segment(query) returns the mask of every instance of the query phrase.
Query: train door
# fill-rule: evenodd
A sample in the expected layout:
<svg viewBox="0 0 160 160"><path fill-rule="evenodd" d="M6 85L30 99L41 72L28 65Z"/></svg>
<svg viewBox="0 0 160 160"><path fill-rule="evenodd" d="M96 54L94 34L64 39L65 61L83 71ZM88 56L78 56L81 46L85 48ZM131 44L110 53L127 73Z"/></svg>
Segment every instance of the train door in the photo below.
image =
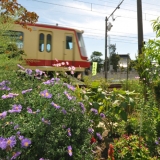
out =
<svg viewBox="0 0 160 160"><path fill-rule="evenodd" d="M41 64L39 65L44 66L51 66L52 64L51 65L52 55L52 38L53 40L52 34L51 32L43 31L39 31L39 45L37 59L40 60Z"/></svg>
<svg viewBox="0 0 160 160"><path fill-rule="evenodd" d="M74 59L74 47L75 49L73 38L73 34L65 34L65 38L64 49L64 60L66 61L70 61L70 64L74 65L71 63L73 63Z"/></svg>

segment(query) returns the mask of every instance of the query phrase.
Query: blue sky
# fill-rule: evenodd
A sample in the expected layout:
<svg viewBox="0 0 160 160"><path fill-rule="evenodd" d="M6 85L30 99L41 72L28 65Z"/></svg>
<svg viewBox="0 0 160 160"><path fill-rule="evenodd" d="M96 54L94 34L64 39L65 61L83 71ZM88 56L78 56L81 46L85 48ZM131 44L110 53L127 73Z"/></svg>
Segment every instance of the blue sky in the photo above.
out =
<svg viewBox="0 0 160 160"><path fill-rule="evenodd" d="M39 16L38 23L44 23L51 24L55 25L57 22L59 26L65 26L77 29L84 30L84 34L83 35L87 52L89 59L93 51L98 51L103 54L102 58L104 59L105 49L105 17L110 15L117 6L122 0L18 0L18 4L19 3L24 6L27 10L36 12ZM109 37L108 38L108 44L116 44L116 52L119 54L125 54L129 53L131 58L134 59L137 54L138 47L137 42L137 0L125 0L120 7L114 14L115 21L112 21L112 16L109 20L113 26L108 33ZM156 0L142 0L143 14L143 24L144 40L153 39L155 38L155 33L154 33L151 25L151 21L157 18L160 13L159 9L160 5L160 1Z"/></svg>

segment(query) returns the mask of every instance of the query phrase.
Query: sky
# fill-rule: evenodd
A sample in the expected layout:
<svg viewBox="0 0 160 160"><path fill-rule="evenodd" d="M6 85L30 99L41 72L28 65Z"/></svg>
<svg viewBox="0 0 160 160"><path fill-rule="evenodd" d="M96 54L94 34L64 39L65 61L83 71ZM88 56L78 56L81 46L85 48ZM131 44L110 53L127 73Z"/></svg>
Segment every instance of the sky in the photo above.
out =
<svg viewBox="0 0 160 160"><path fill-rule="evenodd" d="M88 57L89 59L91 55L95 50L103 54L102 58L104 59L105 55L105 16L109 17L119 4L123 0L17 0L19 4L23 6L29 11L36 12L39 17L38 23L52 24L56 26L57 22L59 26L68 27L78 29L84 31L83 35ZM132 60L136 59L138 51L137 26L137 0L124 0L119 9L114 12L113 17L111 16L108 21L113 25L110 31L108 31L107 44L116 44L116 53L121 54L129 54ZM155 38L155 33L153 32L152 25L151 21L156 19L160 14L159 8L160 6L160 0L142 0L143 24L143 32L144 42ZM113 22L113 18L115 19ZM109 50L107 53L109 54Z"/></svg>

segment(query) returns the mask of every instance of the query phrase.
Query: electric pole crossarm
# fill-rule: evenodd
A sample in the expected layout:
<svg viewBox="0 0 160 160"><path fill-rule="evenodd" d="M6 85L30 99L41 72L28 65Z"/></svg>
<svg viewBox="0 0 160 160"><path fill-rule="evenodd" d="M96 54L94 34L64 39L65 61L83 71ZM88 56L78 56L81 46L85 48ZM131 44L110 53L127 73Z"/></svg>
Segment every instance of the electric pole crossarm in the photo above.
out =
<svg viewBox="0 0 160 160"><path fill-rule="evenodd" d="M113 15L116 10L120 8L120 6L123 2L124 0L121 1L121 2L110 15L108 18L108 19Z"/></svg>

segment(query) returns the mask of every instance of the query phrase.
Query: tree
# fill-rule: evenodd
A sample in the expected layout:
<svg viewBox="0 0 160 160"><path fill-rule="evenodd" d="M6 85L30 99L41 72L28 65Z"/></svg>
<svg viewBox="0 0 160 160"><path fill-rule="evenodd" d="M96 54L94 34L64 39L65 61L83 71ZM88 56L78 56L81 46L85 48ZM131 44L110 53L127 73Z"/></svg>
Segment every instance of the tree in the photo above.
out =
<svg viewBox="0 0 160 160"><path fill-rule="evenodd" d="M115 50L116 52L116 44L110 44L109 48L110 54L110 55L115 54L116 54Z"/></svg>
<svg viewBox="0 0 160 160"><path fill-rule="evenodd" d="M31 28L27 27L27 23L33 23L37 22L38 18L38 16L36 13L27 11L23 6L18 3L17 4L17 0L0 0L0 53L4 53L5 52L7 48L10 43L13 43L14 40L13 35L10 30L12 30L14 23L18 23L19 24L23 27L31 31ZM11 38L12 36L12 40Z"/></svg>
<svg viewBox="0 0 160 160"><path fill-rule="evenodd" d="M114 53L114 54L111 55L110 60L110 64L113 65L114 72L115 70L117 72L118 67L118 63L120 59L120 56L119 55Z"/></svg>
<svg viewBox="0 0 160 160"><path fill-rule="evenodd" d="M131 60L129 64L129 70L135 69L136 71L137 60Z"/></svg>
<svg viewBox="0 0 160 160"><path fill-rule="evenodd" d="M97 51L94 51L93 53L92 51L91 60L89 61L93 62L97 62L97 72L100 72L102 67L103 67L104 63L104 61L105 60L101 59L102 53Z"/></svg>
<svg viewBox="0 0 160 160"><path fill-rule="evenodd" d="M110 65L114 65L113 66L114 71L117 71L118 67L118 63L120 59L119 55L117 54L116 53L116 44L110 44L109 48L110 52Z"/></svg>
<svg viewBox="0 0 160 160"><path fill-rule="evenodd" d="M17 4L17 0L0 0L0 17L3 17L3 23L6 23L8 20L13 19L15 23L17 23L21 25L23 27L30 30L32 29L27 27L27 23L34 23L38 21L38 16L35 12L31 12L27 11L27 9L23 7L23 6L18 3Z"/></svg>

